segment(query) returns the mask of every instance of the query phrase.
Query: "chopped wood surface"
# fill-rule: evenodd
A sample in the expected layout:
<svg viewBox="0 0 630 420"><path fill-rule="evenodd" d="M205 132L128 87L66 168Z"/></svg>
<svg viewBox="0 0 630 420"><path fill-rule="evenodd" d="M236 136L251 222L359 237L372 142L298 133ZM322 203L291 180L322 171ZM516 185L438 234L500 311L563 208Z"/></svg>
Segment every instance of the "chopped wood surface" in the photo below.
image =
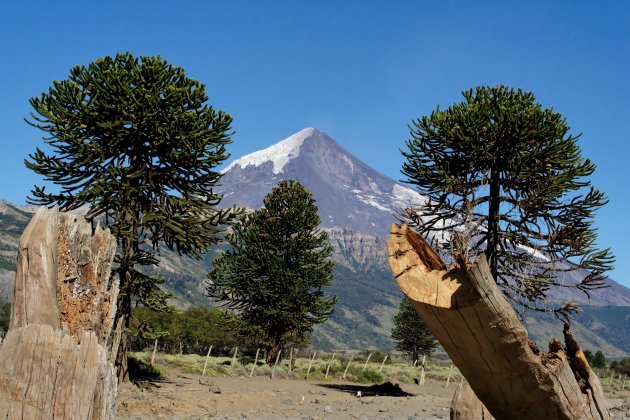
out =
<svg viewBox="0 0 630 420"><path fill-rule="evenodd" d="M568 348L558 344L547 352L540 352L530 345L527 332L492 278L488 264L483 255L470 267L465 270L458 268L443 270L433 261L435 254L426 242L411 240L407 225L392 225L388 246L388 256L391 269L402 291L466 378L475 393L495 418L526 419L538 418L551 419L608 419L609 415L600 382L586 362L577 344L567 338ZM581 365L578 381L573 366Z"/></svg>

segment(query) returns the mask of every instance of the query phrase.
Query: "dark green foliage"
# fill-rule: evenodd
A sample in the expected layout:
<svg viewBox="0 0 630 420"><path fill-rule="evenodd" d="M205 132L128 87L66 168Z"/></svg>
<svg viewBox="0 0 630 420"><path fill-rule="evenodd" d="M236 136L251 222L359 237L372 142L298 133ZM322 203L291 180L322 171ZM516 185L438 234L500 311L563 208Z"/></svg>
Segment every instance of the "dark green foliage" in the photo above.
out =
<svg viewBox="0 0 630 420"><path fill-rule="evenodd" d="M610 363L610 368L618 373L626 375L630 375L630 358L625 358L619 361L614 361Z"/></svg>
<svg viewBox="0 0 630 420"><path fill-rule="evenodd" d="M583 352L590 366L593 367L594 356L591 350L584 350L584 352Z"/></svg>
<svg viewBox="0 0 630 420"><path fill-rule="evenodd" d="M413 360L418 360L421 355L425 355L430 356L435 350L438 344L428 328L413 308L407 299L403 298L400 304L399 310L393 319L394 327L392 328L391 335L396 342L396 349L403 352Z"/></svg>
<svg viewBox="0 0 630 420"><path fill-rule="evenodd" d="M592 365L589 361L590 366L594 368L599 368L604 369L607 365L606 360L601 350L597 350L593 356L592 359Z"/></svg>
<svg viewBox="0 0 630 420"><path fill-rule="evenodd" d="M62 210L70 210L89 204L88 219L102 216L117 239L121 250L116 259L121 284L117 314L128 327L133 303L159 310L165 306L167 294L160 289L161 277L144 274L138 267L157 265L160 243L177 252L199 257L220 239L221 225L231 222L234 211L214 209L222 197L212 191L222 175L214 169L230 156L224 147L230 143L231 116L208 105L204 85L187 77L182 68L172 66L160 57L135 57L128 53L99 59L85 66L75 66L67 80L55 81L49 91L29 100L34 110L28 122L46 133L45 141L52 153L48 154L39 148L25 161L26 166L59 186L58 191L50 192L36 185L29 200L33 204L51 205L58 204Z"/></svg>
<svg viewBox="0 0 630 420"><path fill-rule="evenodd" d="M9 326L11 313L11 303L0 299L0 338L5 336Z"/></svg>
<svg viewBox="0 0 630 420"><path fill-rule="evenodd" d="M128 362L129 376L132 381L147 381L154 382L159 380L164 379L162 373L156 367L152 366L148 363L141 359L136 357L130 356Z"/></svg>
<svg viewBox="0 0 630 420"><path fill-rule="evenodd" d="M323 290L333 279L332 249L327 243L327 233L318 229L320 221L313 196L300 183L292 181L281 181L264 200L264 207L244 217L227 238L232 248L213 261L214 268L209 274L207 286L208 296L234 310L247 328L250 335L257 338L268 350L267 362L274 361L277 353L283 346L302 341L312 330L314 325L324 322L330 317L337 299L327 297Z"/></svg>
<svg viewBox="0 0 630 420"><path fill-rule="evenodd" d="M428 210L421 215L414 209L406 209L402 213L422 234L438 243L447 254L485 253L495 279L509 298L530 307L529 301L543 301L551 286L575 287L586 292L604 286L605 272L611 269L613 258L608 250L599 251L595 245L596 233L592 226L594 212L608 201L603 193L591 186L588 178L595 169L595 164L581 156L576 136L569 134L569 127L562 115L537 103L532 93L500 86L494 88L480 87L464 92L464 101L413 121L402 171L408 178L407 182L416 185L421 193L428 196ZM572 303L559 308L559 312L575 309ZM451 237L441 237L445 230L455 232ZM547 255L548 259L536 258L535 252ZM572 275L579 277L576 281L569 281Z"/></svg>
<svg viewBox="0 0 630 420"><path fill-rule="evenodd" d="M191 353L205 355L211 345L213 346L213 354L227 354L238 342L233 330L234 317L224 311L199 307L191 307L184 311L171 311L159 313L142 307L133 310L133 324L132 329L137 333L132 335L131 350L136 351L142 351L153 346L156 337L160 351L168 353L179 353L180 349L187 354Z"/></svg>
<svg viewBox="0 0 630 420"><path fill-rule="evenodd" d="M589 364L593 368L597 368L602 369L606 367L607 365L605 358L601 350L597 350L594 355L591 350L584 350L584 354Z"/></svg>

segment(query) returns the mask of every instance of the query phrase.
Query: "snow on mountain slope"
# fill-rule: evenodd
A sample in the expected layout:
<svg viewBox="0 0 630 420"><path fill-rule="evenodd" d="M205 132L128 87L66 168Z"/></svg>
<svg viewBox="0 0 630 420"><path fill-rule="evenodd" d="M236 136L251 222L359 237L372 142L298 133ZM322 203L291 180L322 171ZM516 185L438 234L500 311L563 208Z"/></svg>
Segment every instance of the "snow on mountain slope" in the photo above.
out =
<svg viewBox="0 0 630 420"><path fill-rule="evenodd" d="M244 156L233 162L221 172L227 172L235 166L243 168L250 166L256 167L270 161L273 165L272 173L277 174L283 172L283 168L289 160L295 158L299 155L300 147L305 139L313 135L316 130L313 128L307 128L267 148Z"/></svg>
<svg viewBox="0 0 630 420"><path fill-rule="evenodd" d="M391 223L395 221L394 215L401 207L421 205L426 200L419 193L375 171L343 148L328 136L314 128L307 128L267 148L245 156L234 161L223 171L222 186L218 191L225 194L221 206L230 206L234 204L255 208L261 207L263 198L281 179L292 179L302 182L313 194L317 202L323 227L345 226L359 232L382 237L387 235Z"/></svg>

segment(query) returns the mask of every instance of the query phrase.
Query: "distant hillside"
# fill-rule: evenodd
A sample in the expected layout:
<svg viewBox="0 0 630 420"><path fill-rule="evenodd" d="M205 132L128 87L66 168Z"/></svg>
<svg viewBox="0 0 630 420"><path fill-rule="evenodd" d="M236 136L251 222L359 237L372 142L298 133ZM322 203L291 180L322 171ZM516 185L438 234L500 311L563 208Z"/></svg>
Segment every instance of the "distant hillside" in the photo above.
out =
<svg viewBox="0 0 630 420"><path fill-rule="evenodd" d="M12 297L13 284L14 280L19 238L31 218L30 214L7 202L0 200L0 298L8 300Z"/></svg>
<svg viewBox="0 0 630 420"><path fill-rule="evenodd" d="M236 159L224 171L220 192L225 195L220 205L227 207L235 204L253 209L261 206L263 197L282 179L298 180L311 190L317 202L323 227L329 232L330 242L334 249L335 279L327 293L340 296L340 300L331 319L317 328L312 338L315 347L325 349L388 349L394 347L390 335L393 316L398 308L402 295L389 269L386 256L386 237L390 224L396 220L392 214L403 206L421 205L425 199L415 191L377 172L344 149L328 136L312 127L301 131L267 148ZM575 334L586 349L602 349L608 357L621 357L630 351L627 319L622 319L630 308L630 290L610 280L610 288L593 292L591 300L585 300L585 295L555 289L549 298L562 302L576 295L583 305L626 307L617 309L589 308L574 321ZM175 294L174 303L178 306L211 304L205 296L203 282L213 259L226 245L216 246L201 262L164 251L158 271L166 276L166 288ZM7 290L12 274L17 248L17 237L30 217L22 210L3 202L0 208L0 246L6 248L0 256L6 269L0 269L0 286ZM562 336L562 324L555 318L529 312L524 314L531 337L545 349L551 336Z"/></svg>

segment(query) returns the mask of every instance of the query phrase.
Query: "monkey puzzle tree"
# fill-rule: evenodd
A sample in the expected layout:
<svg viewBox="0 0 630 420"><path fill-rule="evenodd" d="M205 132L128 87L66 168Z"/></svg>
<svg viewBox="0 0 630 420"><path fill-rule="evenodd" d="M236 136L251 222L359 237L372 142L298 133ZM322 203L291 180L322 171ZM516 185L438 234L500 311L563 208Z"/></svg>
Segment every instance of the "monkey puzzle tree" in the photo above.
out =
<svg viewBox="0 0 630 420"><path fill-rule="evenodd" d="M595 164L581 156L577 141L579 136L569 135L569 127L561 115L536 103L533 93L500 87L480 87L463 92L464 101L415 120L411 128L402 173L408 177L407 181L428 197L425 210L405 209L401 215L423 234L450 253L485 252L493 276L508 297L528 307L533 307L532 301L544 300L551 286L574 287L585 292L605 286L605 272L611 269L613 258L609 250L598 250L595 243L596 233L592 226L594 212L607 202L605 195L590 185L588 178L595 169ZM559 313L576 308L568 303L554 310ZM577 281L570 281L575 274Z"/></svg>
<svg viewBox="0 0 630 420"><path fill-rule="evenodd" d="M172 66L160 57L136 57L127 53L98 59L86 66L74 66L67 80L55 81L49 91L29 100L34 110L28 123L48 134L44 139L50 148L50 154L39 149L25 161L26 166L58 186L56 191L50 192L36 185L29 200L33 204L49 205L58 204L62 210L72 210L88 204L87 219L104 216L109 228L117 238L120 251L116 258L120 287L117 316L123 329L129 327L132 306L137 303L156 310L164 307L168 295L159 288L160 278L144 274L138 267L157 264L160 243L175 251L197 257L218 241L222 225L230 222L235 215L233 210L218 210L214 208L222 198L212 190L222 175L214 169L230 156L224 147L230 143L230 116L209 106L204 84L187 77L182 68ZM126 376L126 332L122 338L117 361L120 377Z"/></svg>
<svg viewBox="0 0 630 420"><path fill-rule="evenodd" d="M399 306L399 310L395 315L393 319L393 327L390 334L396 343L396 349L405 353L413 360L418 360L420 355L430 356L435 350L438 344L431 332L424 322L418 315L406 298L403 298Z"/></svg>
<svg viewBox="0 0 630 420"><path fill-rule="evenodd" d="M264 207L251 213L234 226L233 233L226 237L232 248L213 260L214 269L209 273L207 285L208 295L233 310L259 340L267 345L267 362L272 364L278 353L286 343L303 340L316 324L322 323L332 315L334 306L339 298L326 296L323 289L332 281L334 264L330 258L332 249L327 242L327 232L319 230L320 220L315 202L310 192L300 183L293 181L282 181L264 198Z"/></svg>

